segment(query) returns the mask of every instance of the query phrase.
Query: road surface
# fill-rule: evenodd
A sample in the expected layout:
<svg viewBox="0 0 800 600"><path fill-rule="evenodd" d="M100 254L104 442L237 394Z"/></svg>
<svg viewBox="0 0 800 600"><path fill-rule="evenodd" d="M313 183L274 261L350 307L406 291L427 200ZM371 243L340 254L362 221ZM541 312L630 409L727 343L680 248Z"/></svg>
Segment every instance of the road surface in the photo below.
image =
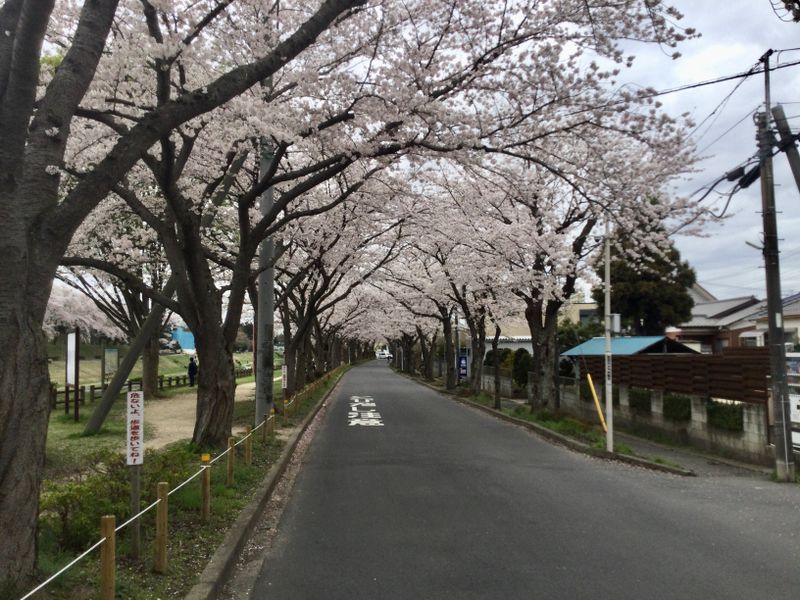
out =
<svg viewBox="0 0 800 600"><path fill-rule="evenodd" d="M684 478L592 458L549 444L527 431L466 407L392 372L383 361L373 361L346 374L305 457L274 541L263 562L251 597L261 599L417 599L526 598L565 599L795 599L800 598L800 487L739 476Z"/></svg>

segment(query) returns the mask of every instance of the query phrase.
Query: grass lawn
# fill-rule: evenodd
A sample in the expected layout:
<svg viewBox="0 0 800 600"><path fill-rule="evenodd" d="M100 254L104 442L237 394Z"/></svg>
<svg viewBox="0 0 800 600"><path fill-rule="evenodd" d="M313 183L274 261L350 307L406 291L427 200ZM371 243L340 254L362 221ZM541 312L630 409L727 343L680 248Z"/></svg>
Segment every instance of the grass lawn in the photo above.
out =
<svg viewBox="0 0 800 600"><path fill-rule="evenodd" d="M93 352L89 351L84 352L82 346L82 358L80 362L80 380L82 385L99 385L101 377L101 362L99 355L95 356ZM168 376L185 375L191 355L187 354L162 354L159 358L159 375ZM63 356L57 360L52 360L49 365L50 380L60 387L64 387L66 366ZM252 353L234 353L234 364L238 366L247 366L252 365ZM141 377L142 373L141 359L139 359L131 373L129 378L136 378ZM278 369L282 364L282 355L275 354L275 365ZM120 356L120 363L124 355L121 349Z"/></svg>
<svg viewBox="0 0 800 600"><path fill-rule="evenodd" d="M115 514L118 525L131 514L129 503L128 472L122 452L125 433L123 402L117 402L99 435L82 437L82 429L89 412L80 424L56 412L51 415L47 449L47 466L40 519L39 568L42 580L59 569L99 538L99 517L104 514ZM154 510L142 517L142 552L139 559L128 558L128 528L117 535L117 597L144 600L185 596L221 540L281 452L284 443L279 436L262 444L260 435L254 435L252 466L243 464L243 444L237 448L234 486L225 486L225 459L212 468L211 521L204 525L199 520L200 504L199 480L190 483L169 497L168 571L164 576L152 573ZM200 453L209 450L216 456L220 450L199 448L180 441L155 451L148 450L142 472L142 509L153 501L156 481L168 481L173 488L197 471ZM48 600L97 598L99 589L97 551L58 578L36 597ZM299 423L317 402L338 380L335 376L303 394L287 424L291 427ZM234 403L234 424L237 429L252 423L254 398ZM281 399L280 380L273 383L274 398ZM242 378L238 383L245 383L253 378ZM283 418L276 425L283 427Z"/></svg>

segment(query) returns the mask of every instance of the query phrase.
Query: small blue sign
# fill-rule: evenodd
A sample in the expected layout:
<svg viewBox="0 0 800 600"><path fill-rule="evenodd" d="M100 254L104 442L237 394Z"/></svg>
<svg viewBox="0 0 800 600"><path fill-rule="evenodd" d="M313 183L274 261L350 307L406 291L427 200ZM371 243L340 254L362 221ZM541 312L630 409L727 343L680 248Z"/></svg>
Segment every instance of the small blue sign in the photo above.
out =
<svg viewBox="0 0 800 600"><path fill-rule="evenodd" d="M459 368L458 369L458 373L459 379L467 377L467 356L459 356L458 361Z"/></svg>

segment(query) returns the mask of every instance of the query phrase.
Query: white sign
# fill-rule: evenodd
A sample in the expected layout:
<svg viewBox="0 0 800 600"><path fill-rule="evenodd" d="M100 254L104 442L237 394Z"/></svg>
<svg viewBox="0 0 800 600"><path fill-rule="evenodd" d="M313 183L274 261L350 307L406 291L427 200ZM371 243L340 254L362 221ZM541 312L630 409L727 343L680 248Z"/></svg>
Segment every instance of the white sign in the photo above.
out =
<svg viewBox="0 0 800 600"><path fill-rule="evenodd" d="M139 465L143 464L144 447L144 435L143 431L144 421L144 394L140 391L132 391L127 393L127 465Z"/></svg>
<svg viewBox="0 0 800 600"><path fill-rule="evenodd" d="M73 331L67 334L67 345L66 368L66 384L75 385L76 381L76 362L78 349L77 348L77 333Z"/></svg>
<svg viewBox="0 0 800 600"><path fill-rule="evenodd" d="M382 418L380 414L376 409L376 405L373 398L368 396L351 396L350 401L350 409L348 414L349 426L383 426Z"/></svg>
<svg viewBox="0 0 800 600"><path fill-rule="evenodd" d="M282 389L286 389L288 387L287 380L288 375L287 372L287 367L284 363L284 365L282 365Z"/></svg>

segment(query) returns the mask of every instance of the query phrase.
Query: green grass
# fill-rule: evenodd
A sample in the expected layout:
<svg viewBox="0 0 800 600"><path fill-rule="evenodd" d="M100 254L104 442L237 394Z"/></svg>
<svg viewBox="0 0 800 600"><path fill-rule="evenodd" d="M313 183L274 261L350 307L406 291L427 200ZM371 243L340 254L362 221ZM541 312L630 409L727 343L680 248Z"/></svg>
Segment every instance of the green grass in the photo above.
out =
<svg viewBox="0 0 800 600"><path fill-rule="evenodd" d="M48 439L49 481L45 482L44 510L40 528L38 565L42 580L72 560L90 541L78 549L70 547L64 532L81 532L77 539L99 540L99 516L108 512L109 503L118 508L112 510L119 524L130 516L127 471L120 453L125 430L121 401L114 407L100 434L82 437L83 422L77 423L59 414L52 414ZM209 524L200 523L199 478L169 497L169 563L167 575L155 575L151 570L155 513L151 511L142 517L142 554L139 560L128 559L129 543L125 529L117 538L117 597L138 600L185 596L241 510L249 501L270 467L280 455L284 443L276 438L261 443L258 433L253 439L253 466L243 465L244 445L238 445L234 487L225 486L225 458L212 467L212 516ZM142 489L142 508L154 501L156 481L166 481L175 486L197 471L201 449L186 443L178 443L156 451L148 451L144 467ZM36 597L50 600L97 598L99 587L96 551L52 583ZM338 379L331 377L305 393L288 424L296 425ZM252 423L254 399L235 403L234 423L238 426ZM281 399L280 380L272 385L277 399Z"/></svg>
<svg viewBox="0 0 800 600"><path fill-rule="evenodd" d="M161 354L159 358L159 374L165 377L172 376L181 376L186 374L190 356L186 354ZM101 360L97 358L87 358L80 361L80 380L82 385L99 385L101 377ZM49 370L51 382L63 388L65 380L65 362L63 358L52 361L49 366ZM234 353L234 363L238 366L252 365L252 353ZM139 358L128 378L136 379L142 376L142 362ZM275 365L279 368L282 363L281 355L276 355ZM120 352L120 363L124 354Z"/></svg>

